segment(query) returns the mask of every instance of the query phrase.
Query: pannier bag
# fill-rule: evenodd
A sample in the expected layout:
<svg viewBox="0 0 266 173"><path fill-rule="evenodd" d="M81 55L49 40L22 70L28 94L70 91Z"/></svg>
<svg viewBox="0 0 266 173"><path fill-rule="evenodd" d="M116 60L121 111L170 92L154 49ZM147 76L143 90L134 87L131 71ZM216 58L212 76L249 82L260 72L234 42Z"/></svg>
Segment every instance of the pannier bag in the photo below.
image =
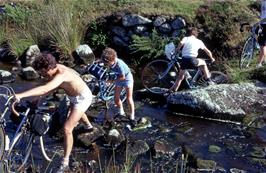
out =
<svg viewBox="0 0 266 173"><path fill-rule="evenodd" d="M103 66L98 63L95 62L91 64L88 68L88 72L98 79L99 80L104 79L106 75L107 68Z"/></svg>
<svg viewBox="0 0 266 173"><path fill-rule="evenodd" d="M32 118L30 123L31 125L31 129L33 133L39 136L42 136L48 132L49 128L49 123L51 118L49 114L47 113L41 113L43 114L38 113L33 115L32 114Z"/></svg>

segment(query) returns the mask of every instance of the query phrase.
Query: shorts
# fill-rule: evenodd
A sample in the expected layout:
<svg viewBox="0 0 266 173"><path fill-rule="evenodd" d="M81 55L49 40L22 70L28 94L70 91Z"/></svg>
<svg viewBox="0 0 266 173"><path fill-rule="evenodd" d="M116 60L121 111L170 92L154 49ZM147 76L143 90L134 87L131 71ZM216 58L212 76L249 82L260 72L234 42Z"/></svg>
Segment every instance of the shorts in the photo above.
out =
<svg viewBox="0 0 266 173"><path fill-rule="evenodd" d="M260 46L266 46L266 24L261 24L262 30L261 34L260 32L258 38L258 42Z"/></svg>
<svg viewBox="0 0 266 173"><path fill-rule="evenodd" d="M122 81L119 81L115 82L116 87L117 86L130 88L131 86L132 88L134 83L133 76L131 73L128 75L131 75L127 77L129 78Z"/></svg>
<svg viewBox="0 0 266 173"><path fill-rule="evenodd" d="M128 88L133 87L134 81L132 80L123 80L125 81L121 81L115 82L115 86L126 87Z"/></svg>
<svg viewBox="0 0 266 173"><path fill-rule="evenodd" d="M92 94L89 88L86 88L86 89L82 91L79 95L75 96L69 96L70 102L73 106L73 108L83 111L85 113L89 107L92 101Z"/></svg>
<svg viewBox="0 0 266 173"><path fill-rule="evenodd" d="M183 57L181 60L180 67L181 65L181 69L191 69L198 68L198 66L199 60L197 58L193 57Z"/></svg>

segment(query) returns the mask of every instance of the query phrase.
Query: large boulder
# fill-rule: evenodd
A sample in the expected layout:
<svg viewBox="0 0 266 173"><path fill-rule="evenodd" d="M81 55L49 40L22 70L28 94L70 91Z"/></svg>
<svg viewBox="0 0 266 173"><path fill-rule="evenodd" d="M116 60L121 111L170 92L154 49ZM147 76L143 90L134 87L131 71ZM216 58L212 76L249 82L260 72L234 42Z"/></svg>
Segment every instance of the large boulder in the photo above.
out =
<svg viewBox="0 0 266 173"><path fill-rule="evenodd" d="M72 54L76 62L76 63L85 64L90 64L95 60L95 56L92 50L87 44L82 44L84 45L79 45Z"/></svg>
<svg viewBox="0 0 266 173"><path fill-rule="evenodd" d="M21 66L24 67L32 66L34 59L35 61L36 56L40 54L40 50L38 46L39 45L32 45L30 46L29 46L19 58L19 59L21 62Z"/></svg>
<svg viewBox="0 0 266 173"><path fill-rule="evenodd" d="M264 110L266 105L266 100L264 94L266 87L258 87L251 83L244 83L240 84L230 84L214 85L207 87L199 89L182 91L171 94L167 99L169 109L176 112L195 115L196 116L200 116L230 120L242 120L246 114L251 113L254 109L258 109Z"/></svg>

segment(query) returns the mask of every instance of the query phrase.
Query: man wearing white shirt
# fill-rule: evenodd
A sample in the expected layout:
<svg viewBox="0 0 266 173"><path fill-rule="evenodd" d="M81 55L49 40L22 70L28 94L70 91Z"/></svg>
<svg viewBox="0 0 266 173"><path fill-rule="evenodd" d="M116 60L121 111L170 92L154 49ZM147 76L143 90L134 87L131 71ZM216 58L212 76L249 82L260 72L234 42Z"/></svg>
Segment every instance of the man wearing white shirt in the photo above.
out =
<svg viewBox="0 0 266 173"><path fill-rule="evenodd" d="M183 38L177 48L177 52L178 50L179 52L182 47L182 59L180 65L181 66L177 80L176 80L174 85L169 89L172 91L177 91L181 83L185 76L185 71L186 69L199 68L203 71L205 77L209 84L213 84L213 83L210 78L210 74L207 66L205 61L203 59L197 58L198 54L198 50L201 49L205 51L212 61L216 61L215 60L212 56L212 55L211 51L207 48L203 42L197 38L198 34L198 32L196 28L189 28L189 36Z"/></svg>

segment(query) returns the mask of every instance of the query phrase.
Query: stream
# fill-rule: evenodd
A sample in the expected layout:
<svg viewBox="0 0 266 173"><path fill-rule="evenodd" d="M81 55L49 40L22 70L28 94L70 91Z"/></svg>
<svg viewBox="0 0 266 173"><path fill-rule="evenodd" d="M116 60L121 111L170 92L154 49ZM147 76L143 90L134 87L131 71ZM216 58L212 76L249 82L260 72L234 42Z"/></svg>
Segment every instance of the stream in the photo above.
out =
<svg viewBox="0 0 266 173"><path fill-rule="evenodd" d="M259 129L251 128L246 128L236 123L231 123L221 122L217 120L208 120L174 113L167 110L164 99L149 98L147 94L144 98L140 92L136 91L134 97L136 108L136 118L140 118L144 117L151 122L151 127L144 128L139 130L133 131L128 130L125 123L122 128L126 139L126 145L122 144L114 148L106 147L101 140L94 141L90 147L85 147L75 143L72 153L71 160L71 172L88 172L92 171L97 172L119 172L122 168L124 164L128 160L125 147L137 141L144 141L149 147L148 151L139 154L132 159L131 172L135 170L143 172L181 172L180 167L182 155L188 156L186 164L186 168L191 172L195 171L202 172L247 172L249 173L266 172L266 152L265 141L261 137L266 138L266 128L263 127ZM34 145L33 152L35 163L28 170L39 172L54 172L56 167L60 161L63 151L63 142L62 137L45 137L46 145L49 152L54 153L54 161L49 164L41 157L38 145ZM105 110L103 107L89 108L89 115L94 115L90 119L93 123L101 126L104 121ZM9 84L18 92L33 87L37 83L20 80L19 77L15 83ZM2 69L8 70L9 66L6 67L1 64ZM138 152L141 148L133 151ZM261 113L266 116L266 112Z"/></svg>

